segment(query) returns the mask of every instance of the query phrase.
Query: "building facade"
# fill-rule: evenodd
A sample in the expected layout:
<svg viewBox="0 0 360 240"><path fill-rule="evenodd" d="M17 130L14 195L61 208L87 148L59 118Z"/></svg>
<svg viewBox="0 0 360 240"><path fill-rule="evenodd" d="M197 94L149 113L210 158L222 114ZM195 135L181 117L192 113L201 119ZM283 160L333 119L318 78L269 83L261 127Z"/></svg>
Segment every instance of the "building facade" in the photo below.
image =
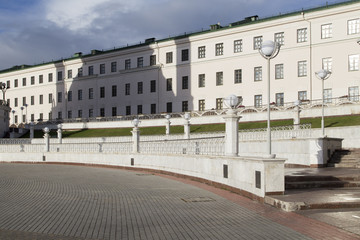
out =
<svg viewBox="0 0 360 240"><path fill-rule="evenodd" d="M308 100L321 99L321 81L315 77L315 72L325 68L333 73L325 82L324 97L327 102L336 97L347 96L353 100L358 100L360 81L359 63L360 51L360 1L356 0L264 19L253 16L227 26L213 25L209 30L187 35L162 40L148 39L143 44L105 51L92 50L88 55L78 53L72 58L34 66L21 66L0 71L0 81L6 82L9 88L6 97L14 113L12 113L10 123L18 124L24 122L53 119L65 119L103 117L171 112L200 111L223 108L223 98L232 93L240 97L242 105L260 107L265 104L267 83L266 78L267 67L266 60L259 55L258 48L264 40L273 40L281 45L280 53L271 62L271 101L278 105L297 100Z"/></svg>

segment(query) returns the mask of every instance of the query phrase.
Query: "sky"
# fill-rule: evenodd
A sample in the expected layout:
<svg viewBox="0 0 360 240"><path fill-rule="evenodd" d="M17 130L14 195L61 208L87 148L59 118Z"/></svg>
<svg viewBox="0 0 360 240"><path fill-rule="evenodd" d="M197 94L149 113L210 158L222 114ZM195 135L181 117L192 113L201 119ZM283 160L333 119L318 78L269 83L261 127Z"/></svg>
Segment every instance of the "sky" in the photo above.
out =
<svg viewBox="0 0 360 240"><path fill-rule="evenodd" d="M104 50L142 42L148 38L161 39L182 34L186 32L196 32L204 29L208 29L210 25L218 23L224 25L241 20L248 16L257 15L262 18L320 6L336 2L329 0L271 0L271 5L269 0L0 0L0 70L23 64L32 65L70 57L77 52L89 53L93 49Z"/></svg>

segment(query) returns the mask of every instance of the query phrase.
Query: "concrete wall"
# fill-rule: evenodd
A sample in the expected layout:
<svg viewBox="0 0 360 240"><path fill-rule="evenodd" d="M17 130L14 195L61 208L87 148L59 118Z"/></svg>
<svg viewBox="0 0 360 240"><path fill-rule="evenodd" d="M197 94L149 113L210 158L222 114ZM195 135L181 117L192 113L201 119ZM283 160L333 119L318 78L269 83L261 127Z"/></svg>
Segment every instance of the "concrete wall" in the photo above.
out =
<svg viewBox="0 0 360 240"><path fill-rule="evenodd" d="M73 163L103 165L156 170L170 172L208 181L236 189L255 199L263 199L266 195L284 193L284 163L285 159L274 159L234 157L187 156L171 155L115 154L98 154L94 153L90 154L82 153L0 153L0 162L56 163ZM256 171L260 172L260 186L256 188ZM228 165L228 177L224 178L223 165Z"/></svg>

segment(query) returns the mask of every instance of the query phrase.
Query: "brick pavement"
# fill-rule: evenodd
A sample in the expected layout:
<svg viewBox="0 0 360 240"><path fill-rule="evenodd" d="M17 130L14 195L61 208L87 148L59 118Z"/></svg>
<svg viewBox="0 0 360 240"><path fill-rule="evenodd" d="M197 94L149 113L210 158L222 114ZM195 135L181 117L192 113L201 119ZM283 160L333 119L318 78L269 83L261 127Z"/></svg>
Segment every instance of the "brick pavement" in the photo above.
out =
<svg viewBox="0 0 360 240"><path fill-rule="evenodd" d="M284 213L277 209L263 205L229 192L189 180L160 176L143 172L136 172L114 169L59 165L0 164L0 239L136 239L300 239L358 239L359 236L350 234L324 223L293 213Z"/></svg>

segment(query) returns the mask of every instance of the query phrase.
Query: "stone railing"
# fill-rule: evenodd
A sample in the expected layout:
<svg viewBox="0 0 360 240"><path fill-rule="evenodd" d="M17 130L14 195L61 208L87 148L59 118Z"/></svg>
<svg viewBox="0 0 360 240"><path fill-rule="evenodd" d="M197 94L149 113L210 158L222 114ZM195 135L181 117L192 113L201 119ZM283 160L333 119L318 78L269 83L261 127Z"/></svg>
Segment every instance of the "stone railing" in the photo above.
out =
<svg viewBox="0 0 360 240"><path fill-rule="evenodd" d="M272 127L271 130L271 135L272 139L281 139L304 138L309 138L312 136L311 131L311 124L301 124L299 125L294 125L284 126ZM260 128L256 129L248 129L240 130L239 133L239 140L242 141L262 140L266 140L267 136L267 128Z"/></svg>

